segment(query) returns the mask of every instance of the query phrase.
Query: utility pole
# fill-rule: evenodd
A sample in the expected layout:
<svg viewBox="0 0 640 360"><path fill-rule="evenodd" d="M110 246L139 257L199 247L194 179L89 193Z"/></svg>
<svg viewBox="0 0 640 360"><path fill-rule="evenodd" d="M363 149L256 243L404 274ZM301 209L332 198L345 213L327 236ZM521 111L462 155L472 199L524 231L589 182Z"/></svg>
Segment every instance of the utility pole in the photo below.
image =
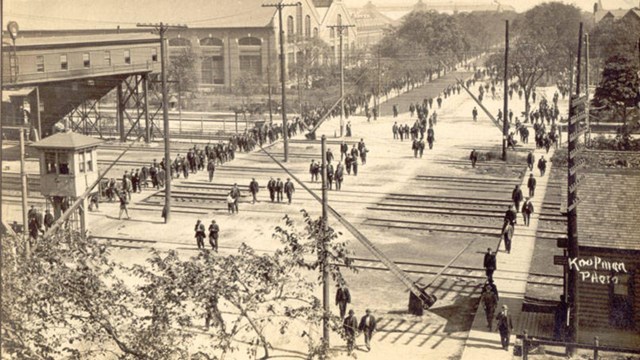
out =
<svg viewBox="0 0 640 360"><path fill-rule="evenodd" d="M322 175L322 270L323 292L323 342L325 343L326 349L329 349L330 339L329 315L330 313L330 281L328 268L327 247L328 215L327 169L326 150L326 136L322 134L321 141Z"/></svg>
<svg viewBox="0 0 640 360"><path fill-rule="evenodd" d="M269 33L269 37L267 42L268 60L267 72L268 94L268 99L269 119L271 124L273 123L272 104L272 96L271 73L271 65L272 67L271 58L271 33Z"/></svg>
<svg viewBox="0 0 640 360"><path fill-rule="evenodd" d="M509 22L507 19L505 22L505 44L504 67L504 92L503 96L504 100L502 122L503 120L503 128L502 151L502 160L507 162L507 139L509 127L508 116L508 64L509 42Z"/></svg>
<svg viewBox="0 0 640 360"><path fill-rule="evenodd" d="M160 37L161 57L161 77L162 99L164 134L165 152L164 156L165 178L165 193L164 218L165 224L169 223L171 210L171 182L170 159L170 130L168 112L166 61L166 53L165 34L168 29L183 29L187 28L186 25L171 25L160 23L158 24L137 24L137 27L144 27L156 29Z"/></svg>
<svg viewBox="0 0 640 360"><path fill-rule="evenodd" d="M288 140L288 127L286 115L286 98L285 67L284 37L284 28L283 24L282 11L284 7L297 6L301 6L301 2L291 3L287 3L279 2L281 3L269 4L263 4L262 7L274 7L278 10L279 23L280 61L281 93L282 111L282 125L284 148L284 162L288 162L289 147Z"/></svg>
<svg viewBox="0 0 640 360"><path fill-rule="evenodd" d="M569 259L576 259L579 255L577 218L577 206L580 201L578 197L577 188L580 181L576 170L584 164L576 160L580 149L578 146L580 126L580 118L584 116L579 109L587 99L580 98L581 56L583 37L583 24L580 22L577 60L576 83L576 87L575 96L570 98L570 102L568 126L568 149L567 156L568 160L567 173L568 177L567 198L567 212L568 254ZM568 343L576 343L578 338L578 316L577 289L578 273L576 267L570 267L568 277L568 302L570 310L568 319L569 321L569 336ZM567 346L567 355L572 356L575 352L575 347L571 346Z"/></svg>
<svg viewBox="0 0 640 360"><path fill-rule="evenodd" d="M326 27L337 30L339 38L339 56L340 78L340 109L341 107L340 116L340 137L343 137L344 125L344 77L343 54L343 33L345 29L355 26L353 25L330 25Z"/></svg>
<svg viewBox="0 0 640 360"><path fill-rule="evenodd" d="M375 106L378 116L380 115L380 111L379 107L380 103L381 85L381 60L380 47L378 47L377 50L377 91L376 102Z"/></svg>
<svg viewBox="0 0 640 360"><path fill-rule="evenodd" d="M27 181L27 177L25 169L25 147L24 128L20 127L20 135L19 139L20 143L20 169L21 181L22 203L23 229L23 238L25 246L25 256L28 258L30 255L30 245L28 217L28 205L27 201L28 193Z"/></svg>
<svg viewBox="0 0 640 360"><path fill-rule="evenodd" d="M591 134L590 123L590 113L589 106L590 96L589 89L590 83L589 81L590 77L589 70L590 72L589 60L590 55L589 52L590 48L589 41L589 35L587 32L585 35L585 91L586 101L585 105L586 111L586 126L587 126L585 134L585 145L590 143Z"/></svg>

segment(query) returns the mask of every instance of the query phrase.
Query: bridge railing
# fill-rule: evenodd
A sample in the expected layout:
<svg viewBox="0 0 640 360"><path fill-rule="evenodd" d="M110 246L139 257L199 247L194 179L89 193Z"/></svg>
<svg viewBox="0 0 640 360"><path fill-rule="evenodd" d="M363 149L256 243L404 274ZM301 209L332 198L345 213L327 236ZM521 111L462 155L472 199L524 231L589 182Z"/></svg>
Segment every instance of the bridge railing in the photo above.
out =
<svg viewBox="0 0 640 360"><path fill-rule="evenodd" d="M598 336L594 337L594 341L593 344L578 343L570 343L564 342L530 338L526 330L525 330L522 335L515 336L522 341L522 360L528 360L530 350L540 346L568 347L569 346L576 349L591 350L593 351L593 359L596 360L600 359L600 352L608 352L628 354L640 354L640 349L635 348L635 349L630 348L602 345L600 345Z"/></svg>
<svg viewBox="0 0 640 360"><path fill-rule="evenodd" d="M117 65L93 67L87 68L49 71L25 73L18 73L17 78L13 77L7 77L7 79L3 79L3 83L15 85L50 81L63 80L78 78L101 76L115 74L120 74L144 72L157 70L158 63L154 62L147 62L145 63L137 63Z"/></svg>

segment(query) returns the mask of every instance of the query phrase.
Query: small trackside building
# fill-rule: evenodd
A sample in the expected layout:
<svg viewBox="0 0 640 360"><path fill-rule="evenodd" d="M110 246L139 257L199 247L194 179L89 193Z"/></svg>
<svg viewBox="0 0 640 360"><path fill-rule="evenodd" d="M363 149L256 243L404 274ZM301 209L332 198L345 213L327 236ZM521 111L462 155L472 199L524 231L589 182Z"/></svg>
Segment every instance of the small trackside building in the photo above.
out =
<svg viewBox="0 0 640 360"><path fill-rule="evenodd" d="M578 269L578 291L577 295L579 330L579 343L592 343L594 336L598 336L602 345L637 348L640 343L640 220L637 203L640 198L640 171L624 169L608 170L590 170L581 185L579 191L582 201L578 207L578 229L579 255L577 259L569 259L569 266Z"/></svg>

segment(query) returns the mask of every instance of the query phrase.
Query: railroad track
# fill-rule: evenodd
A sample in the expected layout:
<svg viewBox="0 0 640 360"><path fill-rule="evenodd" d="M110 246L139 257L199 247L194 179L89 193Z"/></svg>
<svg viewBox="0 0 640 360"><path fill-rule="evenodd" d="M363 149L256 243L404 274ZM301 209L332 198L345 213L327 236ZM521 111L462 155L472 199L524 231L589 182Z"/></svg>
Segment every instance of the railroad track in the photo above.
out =
<svg viewBox="0 0 640 360"><path fill-rule="evenodd" d="M201 251L194 245L189 245L178 242L158 241L154 240L100 236L92 236L90 237L105 245L111 247L123 249L138 250L144 250L153 248L160 249L167 249L184 250L192 252L196 252ZM486 277L485 269L465 266L452 266L447 268L440 276L484 281ZM421 275L435 275L439 273L443 266L442 264L434 264L405 261L394 261L395 264L406 273ZM539 274L527 274L526 280L528 284L557 287L562 287L562 276ZM353 264L355 268L362 270L385 271L390 271L380 260L367 258L362 258L356 257ZM495 278L506 278L510 280L520 281L524 281L524 274L504 274L496 273ZM229 249L233 251L233 248L221 246L221 250Z"/></svg>

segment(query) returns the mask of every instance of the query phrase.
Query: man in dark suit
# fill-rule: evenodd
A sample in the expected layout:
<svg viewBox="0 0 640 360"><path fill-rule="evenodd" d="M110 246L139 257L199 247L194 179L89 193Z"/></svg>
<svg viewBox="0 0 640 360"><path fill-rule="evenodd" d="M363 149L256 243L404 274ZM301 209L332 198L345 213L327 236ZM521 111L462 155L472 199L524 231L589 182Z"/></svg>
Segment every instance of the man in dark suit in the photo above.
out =
<svg viewBox="0 0 640 360"><path fill-rule="evenodd" d="M343 285L339 285L337 290L336 295L335 301L337 306L339 307L340 313L340 317L344 319L346 311L347 304L351 302L351 298L350 293L347 287Z"/></svg>
<svg viewBox="0 0 640 360"><path fill-rule="evenodd" d="M527 227L528 225L529 227L531 214L534 212L534 207L529 197L527 197L524 202L521 210L523 215L524 223Z"/></svg>
<svg viewBox="0 0 640 360"><path fill-rule="evenodd" d="M527 186L529 190L529 196L532 197L535 195L536 181L536 180L534 177L533 173L531 173L527 183Z"/></svg>
<svg viewBox="0 0 640 360"><path fill-rule="evenodd" d="M516 185L513 191L512 192L512 199L514 203L516 212L520 211L520 203L521 203L523 199L523 195L522 190L521 190L519 185Z"/></svg>
<svg viewBox="0 0 640 360"><path fill-rule="evenodd" d="M546 171L546 160L543 155L538 161L538 168L540 172L540 176L544 176Z"/></svg>
<svg viewBox="0 0 640 360"><path fill-rule="evenodd" d="M353 351L355 341L355 337L358 329L358 323L353 310L349 310L349 315L344 319L343 323L343 327L345 334L347 345L348 352L350 355Z"/></svg>
<svg viewBox="0 0 640 360"><path fill-rule="evenodd" d="M276 182L276 186L275 186L277 202L281 202L283 198L283 184L280 178L278 178Z"/></svg>
<svg viewBox="0 0 640 360"><path fill-rule="evenodd" d="M507 305L503 305L502 310L496 317L498 329L500 333L502 347L507 351L509 350L509 345L510 333L513 328L512 320L508 309Z"/></svg>
<svg viewBox="0 0 640 360"><path fill-rule="evenodd" d="M271 178L267 184L267 188L270 194L270 198L273 203L275 199L276 185L276 181L275 181L272 176Z"/></svg>
<svg viewBox="0 0 640 360"><path fill-rule="evenodd" d="M333 181L334 177L334 170L333 165L329 163L327 166L327 177L328 189L331 190L332 188Z"/></svg>
<svg viewBox="0 0 640 360"><path fill-rule="evenodd" d="M531 170L532 172L535 161L535 157L531 150L528 154L527 157L527 164L529 168L530 172Z"/></svg>
<svg viewBox="0 0 640 360"><path fill-rule="evenodd" d="M478 160L478 155L476 150L474 149L473 149L470 154L469 160L470 158L472 165L473 168L475 168L477 160Z"/></svg>
<svg viewBox="0 0 640 360"><path fill-rule="evenodd" d="M484 256L483 265L486 271L486 276L489 281L493 281L493 274L496 269L496 257L495 253L492 252L491 248L488 248L487 251Z"/></svg>
<svg viewBox="0 0 640 360"><path fill-rule="evenodd" d="M489 331L492 331L492 325L498 300L497 296L492 290L491 285L485 283L481 297L481 302L483 306L485 313L488 325Z"/></svg>
<svg viewBox="0 0 640 360"><path fill-rule="evenodd" d="M376 322L375 318L371 315L371 311L367 308L365 316L362 317L359 326L359 330L364 333L365 340L365 344L368 350L371 351L370 341L373 334L376 330Z"/></svg>
<svg viewBox="0 0 640 360"><path fill-rule="evenodd" d="M336 168L335 175L334 174L336 185L336 190L340 190L341 189L341 185L343 181L344 177L344 168L341 162L339 162Z"/></svg>
<svg viewBox="0 0 640 360"><path fill-rule="evenodd" d="M427 131L427 141L429 145L429 149L431 149L433 148L433 144L435 140L434 131L432 126L429 126L428 130Z"/></svg>
<svg viewBox="0 0 640 360"><path fill-rule="evenodd" d="M349 148L347 144L343 141L341 145L340 144L341 157L341 161L347 155Z"/></svg>
<svg viewBox="0 0 640 360"><path fill-rule="evenodd" d="M255 178L252 178L252 180L249 185L249 189L252 195L252 199L254 205L257 200L257 194L259 191L259 185Z"/></svg>
<svg viewBox="0 0 640 360"><path fill-rule="evenodd" d="M284 191L286 194L288 199L288 203L291 204L292 198L292 196L295 191L294 185L290 180L288 177L284 185Z"/></svg>

